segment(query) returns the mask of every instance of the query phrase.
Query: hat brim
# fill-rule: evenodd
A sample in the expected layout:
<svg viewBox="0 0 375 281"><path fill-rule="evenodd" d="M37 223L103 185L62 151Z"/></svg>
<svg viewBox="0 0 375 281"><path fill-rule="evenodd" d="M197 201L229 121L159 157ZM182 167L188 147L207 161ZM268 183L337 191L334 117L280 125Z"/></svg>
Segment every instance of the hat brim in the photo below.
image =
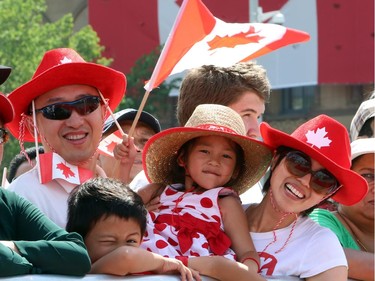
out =
<svg viewBox="0 0 375 281"><path fill-rule="evenodd" d="M0 93L0 109L1 107L0 113L0 117L3 124L3 125L12 121L14 117L14 110L12 105L8 98L4 95Z"/></svg>
<svg viewBox="0 0 375 281"><path fill-rule="evenodd" d="M15 116L14 120L8 125L9 130L18 140L19 136L19 123L22 117L22 113L27 113L29 106L34 99L53 89L68 85L79 84L92 86L100 90L104 98L108 99L109 106L113 111L118 105L124 96L126 87L126 79L124 74L104 66L96 64L84 62L68 63L59 65L49 69L29 81L13 91L9 96L10 101L14 104ZM28 130L25 130L24 141L34 141L33 137Z"/></svg>
<svg viewBox="0 0 375 281"><path fill-rule="evenodd" d="M343 186L331 197L336 201L344 205L352 205L360 201L367 193L368 189L367 182L360 175L353 171L336 164L336 163L317 151L312 147L288 134L273 128L268 123L262 123L260 127L261 134L264 142L275 149L280 146L284 146L298 150L303 152L318 162L328 170L339 182Z"/></svg>
<svg viewBox="0 0 375 281"><path fill-rule="evenodd" d="M260 180L268 168L270 164L273 154L269 147L265 144L256 140L245 136L223 132L218 132L210 130L191 127L178 127L165 130L153 136L146 144L143 153L143 166L146 176L150 182L169 184L173 184L173 180L171 176L173 166L177 165L177 153L181 146L188 141L197 137L208 136L222 136L230 139L240 145L244 152L244 168L242 173L237 177L232 186L240 195L247 190Z"/></svg>
<svg viewBox="0 0 375 281"><path fill-rule="evenodd" d="M11 72L11 68L6 66L0 65L0 85L4 83L6 81L9 76Z"/></svg>

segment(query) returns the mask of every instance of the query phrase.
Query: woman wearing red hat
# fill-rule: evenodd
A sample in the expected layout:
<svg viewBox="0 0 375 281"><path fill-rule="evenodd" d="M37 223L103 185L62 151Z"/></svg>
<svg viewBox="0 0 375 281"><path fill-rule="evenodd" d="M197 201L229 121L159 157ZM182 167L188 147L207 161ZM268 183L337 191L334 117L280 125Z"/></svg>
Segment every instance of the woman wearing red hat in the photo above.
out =
<svg viewBox="0 0 375 281"><path fill-rule="evenodd" d="M77 233L69 233L57 226L45 216L42 212L29 202L16 194L0 187L0 212L1 216L0 225L0 277L27 274L40 274L44 273L55 274L84 275L90 270L90 261L82 239ZM14 114L13 106L6 96L0 93L0 163L1 163L3 151L3 145L7 140L7 133L3 126L13 120ZM0 66L0 84L5 81L10 72L10 68Z"/></svg>
<svg viewBox="0 0 375 281"><path fill-rule="evenodd" d="M270 175L263 188L265 195L261 203L250 205L246 211L250 232L261 261L260 271L263 276L295 276L309 280L347 280L348 273L347 262L342 248L336 236L328 229L320 226L311 220L307 215L320 203L330 197L345 205L351 205L361 200L367 192L368 187L366 181L356 173L350 170L351 161L349 136L346 128L332 118L324 115L320 115L303 124L290 135L272 128L266 123L261 123L261 133L265 143L274 148L276 152L271 165Z"/></svg>

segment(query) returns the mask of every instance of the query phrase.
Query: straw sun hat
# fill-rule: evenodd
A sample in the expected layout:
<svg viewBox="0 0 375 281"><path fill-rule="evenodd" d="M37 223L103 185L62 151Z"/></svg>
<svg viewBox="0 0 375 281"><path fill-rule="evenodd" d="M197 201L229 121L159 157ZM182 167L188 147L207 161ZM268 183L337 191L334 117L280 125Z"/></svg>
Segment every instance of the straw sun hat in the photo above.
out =
<svg viewBox="0 0 375 281"><path fill-rule="evenodd" d="M147 177L150 182L169 184L173 184L172 167L177 165L177 154L182 145L188 141L195 138L205 136L223 136L237 143L242 149L244 153L244 160L242 172L238 176L231 187L240 194L244 192L256 183L265 173L270 164L273 154L267 145L252 138L246 137L246 132L242 118L234 111L228 107L215 104L205 104L197 106L194 112L184 127L177 127L165 130L155 135L146 143L143 154L143 163L145 172Z"/></svg>

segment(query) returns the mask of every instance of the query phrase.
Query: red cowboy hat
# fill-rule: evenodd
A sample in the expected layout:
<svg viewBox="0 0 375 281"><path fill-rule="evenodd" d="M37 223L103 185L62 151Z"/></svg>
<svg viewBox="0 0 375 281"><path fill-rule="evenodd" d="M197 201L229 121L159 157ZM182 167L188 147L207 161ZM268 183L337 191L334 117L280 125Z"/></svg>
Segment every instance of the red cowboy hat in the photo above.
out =
<svg viewBox="0 0 375 281"><path fill-rule="evenodd" d="M3 125L12 121L14 117L14 109L12 104L7 97L0 92L0 118L3 124Z"/></svg>
<svg viewBox="0 0 375 281"><path fill-rule="evenodd" d="M98 64L86 62L77 52L72 49L66 48L61 48L48 51L44 54L43 58L31 80L22 85L13 91L9 96L10 101L13 103L15 111L15 117L13 121L9 123L8 128L15 137L19 139L19 124L23 114L28 114L29 106L34 99L53 89L68 85L77 84L88 85L97 88L108 101L109 106L113 111L121 101L125 93L126 85L126 79L124 74L115 70ZM34 141L33 136L25 129L24 141Z"/></svg>
<svg viewBox="0 0 375 281"><path fill-rule="evenodd" d="M0 118L3 124L3 125L13 120L14 116L14 111L13 106L7 97L0 92ZM11 68L6 66L0 65L0 85L4 83L7 79L9 76L11 72Z"/></svg>
<svg viewBox="0 0 375 281"><path fill-rule="evenodd" d="M351 165L351 151L349 137L347 129L341 124L335 120L325 115L320 115L303 124L299 127L290 135L270 127L266 122L261 124L260 130L265 143L274 148L282 146L290 147L305 153L325 167L339 182L343 186L331 197L336 201L345 205L352 205L358 202L367 194L368 188L366 180L350 169Z"/></svg>

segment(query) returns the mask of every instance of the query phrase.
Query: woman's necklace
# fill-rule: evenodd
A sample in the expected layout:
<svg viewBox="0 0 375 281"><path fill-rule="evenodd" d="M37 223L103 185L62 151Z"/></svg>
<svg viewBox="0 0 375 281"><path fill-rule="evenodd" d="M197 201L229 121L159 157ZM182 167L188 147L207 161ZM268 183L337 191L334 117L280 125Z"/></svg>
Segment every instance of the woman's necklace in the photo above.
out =
<svg viewBox="0 0 375 281"><path fill-rule="evenodd" d="M349 229L352 234L352 235L356 241L357 245L361 248L366 252L369 252L367 248L365 246L359 239L353 230L348 222L346 217L339 212L336 213L345 221L345 222Z"/></svg>

